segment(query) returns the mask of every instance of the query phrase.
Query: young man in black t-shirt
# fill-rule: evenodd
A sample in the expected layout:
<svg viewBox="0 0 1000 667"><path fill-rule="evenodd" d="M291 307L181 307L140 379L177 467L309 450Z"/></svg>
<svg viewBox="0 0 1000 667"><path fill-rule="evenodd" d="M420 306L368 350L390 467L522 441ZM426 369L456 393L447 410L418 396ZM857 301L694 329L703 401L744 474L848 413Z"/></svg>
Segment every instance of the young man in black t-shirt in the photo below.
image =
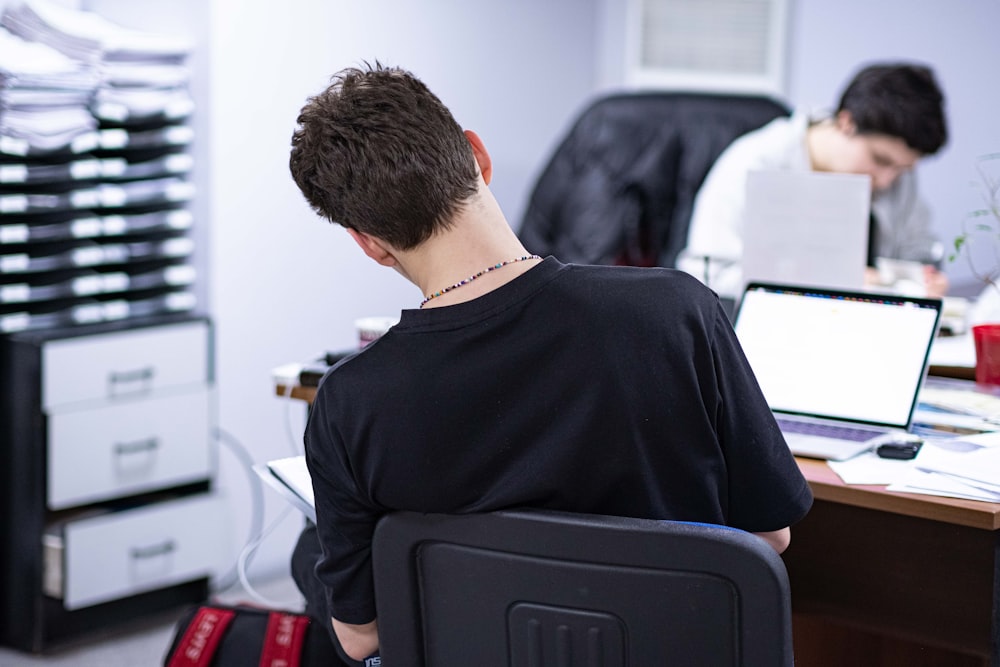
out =
<svg viewBox="0 0 1000 667"><path fill-rule="evenodd" d="M530 255L515 236L488 187L493 169L483 142L472 131L463 131L439 99L409 72L378 66L341 71L329 88L308 101L299 117L290 163L296 182L318 214L342 226L370 258L401 273L424 294L384 336L331 369L319 387L306 432L306 454L316 495L317 527L303 534L292 566L314 613L329 618L345 653L356 661L377 652L378 638L370 556L372 530L380 517L395 510L466 513L521 507L719 523L757 533L780 552L789 544L790 526L806 514L813 498L773 419L716 296L696 280L677 270L575 266Z"/></svg>

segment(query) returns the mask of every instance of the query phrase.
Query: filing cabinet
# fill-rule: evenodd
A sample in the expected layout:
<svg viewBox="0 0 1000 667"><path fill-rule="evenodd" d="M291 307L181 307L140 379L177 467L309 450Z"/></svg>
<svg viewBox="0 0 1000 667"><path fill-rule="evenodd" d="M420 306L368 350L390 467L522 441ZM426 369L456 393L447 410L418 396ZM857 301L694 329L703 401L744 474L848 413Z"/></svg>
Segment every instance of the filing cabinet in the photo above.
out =
<svg viewBox="0 0 1000 667"><path fill-rule="evenodd" d="M0 338L0 518L0 638L5 645L36 652L89 631L203 599L208 595L209 578L218 571L226 546L222 504L212 488L217 464L212 435L215 420L211 322L203 316L178 314L121 322L17 333Z"/></svg>

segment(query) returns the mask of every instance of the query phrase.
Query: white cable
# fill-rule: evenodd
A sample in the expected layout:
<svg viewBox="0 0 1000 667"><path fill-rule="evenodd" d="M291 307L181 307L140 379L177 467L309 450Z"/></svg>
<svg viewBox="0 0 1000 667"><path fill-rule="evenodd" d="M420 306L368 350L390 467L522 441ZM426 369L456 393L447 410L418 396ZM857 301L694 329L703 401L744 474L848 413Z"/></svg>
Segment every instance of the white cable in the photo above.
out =
<svg viewBox="0 0 1000 667"><path fill-rule="evenodd" d="M248 580L246 572L257 548L293 508L289 505L268 528L263 529L264 511L264 498L262 482L253 469L254 461L247 450L236 437L221 428L216 428L214 434L217 439L228 447L240 461L248 479L251 496L251 525L247 540L232 570L219 578L213 586L220 591L230 588L238 580L249 595L262 604L281 607L281 603L269 600L255 590ZM304 453L304 446L300 439L295 439L291 416L292 403L290 400L286 409L285 422L288 437L294 454L298 455ZM293 391L294 382L286 382L283 396L290 399Z"/></svg>
<svg viewBox="0 0 1000 667"><path fill-rule="evenodd" d="M251 511L250 524L246 544L252 543L262 532L264 516L264 504L263 483L253 469L254 462L249 453L236 437L218 427L214 429L214 437L232 452L241 464L247 477L251 497L250 502ZM235 563L231 570L218 578L214 586L216 590L225 590L234 584L238 576L237 567Z"/></svg>
<svg viewBox="0 0 1000 667"><path fill-rule="evenodd" d="M258 547L269 534L274 530L293 508L289 504L277 517L256 539L246 545L237 559L237 569L239 580L246 592L258 602L267 606L279 608L288 608L298 603L290 602L286 603L272 600L257 592L250 582L247 576L247 569Z"/></svg>

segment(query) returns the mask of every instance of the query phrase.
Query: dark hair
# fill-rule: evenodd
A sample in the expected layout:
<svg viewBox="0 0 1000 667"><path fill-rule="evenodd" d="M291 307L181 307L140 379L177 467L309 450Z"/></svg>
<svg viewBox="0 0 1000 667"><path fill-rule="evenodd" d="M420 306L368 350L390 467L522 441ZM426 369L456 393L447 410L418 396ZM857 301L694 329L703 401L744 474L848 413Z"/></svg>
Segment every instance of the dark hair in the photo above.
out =
<svg viewBox="0 0 1000 667"><path fill-rule="evenodd" d="M416 77L403 69L384 67L378 63L343 70L334 75L330 87L308 100L300 113L291 143L290 168L293 178L315 211L330 221L375 236L400 249L411 249L450 224L454 215L477 189L477 167L472 149L462 129L442 102Z"/></svg>
<svg viewBox="0 0 1000 667"><path fill-rule="evenodd" d="M838 111L846 110L850 113L860 134L882 134L901 139L912 149L924 155L936 153L947 141L947 133L943 95L930 68L912 64L879 64L866 67L858 72L844 91L839 102Z"/></svg>

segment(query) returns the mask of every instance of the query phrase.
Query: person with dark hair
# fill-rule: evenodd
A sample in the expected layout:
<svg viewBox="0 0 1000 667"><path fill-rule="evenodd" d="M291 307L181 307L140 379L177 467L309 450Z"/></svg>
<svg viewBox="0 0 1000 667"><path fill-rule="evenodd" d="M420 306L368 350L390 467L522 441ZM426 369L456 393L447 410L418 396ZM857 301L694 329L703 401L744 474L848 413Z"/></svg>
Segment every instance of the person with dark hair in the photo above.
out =
<svg viewBox="0 0 1000 667"><path fill-rule="evenodd" d="M734 141L720 156L707 175L696 198L688 235L688 245L678 258L678 267L704 280L721 295L738 298L742 283L743 229L746 175L753 170L808 171L865 174L871 177L872 192L868 255L870 268L879 257L924 263L924 292L929 296L943 296L948 288L947 276L937 268L943 250L931 230L929 209L919 197L913 169L920 159L937 153L948 140L943 94L930 68L915 63L872 64L858 71L843 92L833 115L814 115L800 110L788 118L780 118ZM877 277L871 267L866 278L871 282Z"/></svg>
<svg viewBox="0 0 1000 667"><path fill-rule="evenodd" d="M441 101L412 73L378 65L341 71L329 87L306 102L293 135L290 165L293 178L318 214L342 227L371 259L396 270L424 295L384 335L331 368L320 383L306 427L305 450L314 490L317 523L303 531L292 557L292 571L311 613L329 626L347 661L374 660L378 641L370 542L378 519L393 511L479 513L512 508L534 508L622 516L712 522L756 533L780 553L790 542L790 528L809 510L813 497L777 426L716 295L687 274L673 269L570 265L529 254L514 234L489 188L494 168L481 138L459 125Z"/></svg>

